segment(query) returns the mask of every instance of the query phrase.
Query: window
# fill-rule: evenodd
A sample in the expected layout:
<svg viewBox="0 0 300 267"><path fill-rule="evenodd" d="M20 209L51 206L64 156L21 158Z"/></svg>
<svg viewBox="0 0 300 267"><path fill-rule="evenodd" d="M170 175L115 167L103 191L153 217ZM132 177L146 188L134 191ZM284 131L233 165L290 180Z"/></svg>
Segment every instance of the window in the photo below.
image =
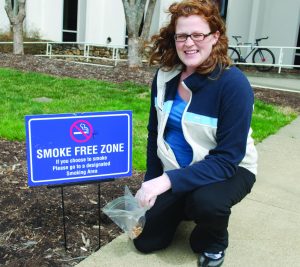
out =
<svg viewBox="0 0 300 267"><path fill-rule="evenodd" d="M216 3L219 7L220 13L224 20L226 20L227 11L228 1L229 0L215 0Z"/></svg>
<svg viewBox="0 0 300 267"><path fill-rule="evenodd" d="M78 4L78 0L64 0L63 23L63 41L76 41L77 39L77 22Z"/></svg>
<svg viewBox="0 0 300 267"><path fill-rule="evenodd" d="M295 59L294 64L296 65L300 65L300 49L296 49ZM300 26L299 24L298 38L296 47L300 47Z"/></svg>

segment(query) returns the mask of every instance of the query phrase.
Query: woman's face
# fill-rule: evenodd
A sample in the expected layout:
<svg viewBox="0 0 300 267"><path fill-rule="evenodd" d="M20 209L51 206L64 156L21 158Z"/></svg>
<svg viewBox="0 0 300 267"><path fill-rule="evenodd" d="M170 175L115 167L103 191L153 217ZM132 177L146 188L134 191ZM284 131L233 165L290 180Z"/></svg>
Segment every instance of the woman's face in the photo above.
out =
<svg viewBox="0 0 300 267"><path fill-rule="evenodd" d="M218 31L215 33L213 33L204 38L204 40L200 41L196 41L192 40L192 37L188 37L186 41L179 42L175 40L176 47L177 53L180 59L185 66L188 72L193 73L199 65L200 65L208 58L211 53L213 45L218 41L219 33ZM175 30L175 34L185 35L196 34L195 37L198 34L207 34L211 32L209 25L201 16L196 15L192 15L187 17L179 17L176 24Z"/></svg>

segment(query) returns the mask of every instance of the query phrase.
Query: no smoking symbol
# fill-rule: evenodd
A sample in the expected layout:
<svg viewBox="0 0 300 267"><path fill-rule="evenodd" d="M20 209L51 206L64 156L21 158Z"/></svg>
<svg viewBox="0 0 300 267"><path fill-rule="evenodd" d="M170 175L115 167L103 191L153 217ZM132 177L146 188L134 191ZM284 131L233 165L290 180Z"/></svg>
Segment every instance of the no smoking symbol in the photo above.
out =
<svg viewBox="0 0 300 267"><path fill-rule="evenodd" d="M71 125L70 130L70 135L72 139L76 142L81 143L87 142L92 136L93 134L93 130L92 126L88 121L84 120L77 120Z"/></svg>

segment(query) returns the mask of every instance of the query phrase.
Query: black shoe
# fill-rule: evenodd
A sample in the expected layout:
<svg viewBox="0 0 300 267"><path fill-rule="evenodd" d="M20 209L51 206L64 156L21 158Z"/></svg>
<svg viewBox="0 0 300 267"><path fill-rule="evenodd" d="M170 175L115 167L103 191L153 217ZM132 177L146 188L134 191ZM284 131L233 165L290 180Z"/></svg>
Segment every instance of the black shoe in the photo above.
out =
<svg viewBox="0 0 300 267"><path fill-rule="evenodd" d="M223 251L222 254L221 258L217 259L213 259L208 257L203 253L200 254L198 262L198 266L201 267L219 267L223 264L225 255Z"/></svg>

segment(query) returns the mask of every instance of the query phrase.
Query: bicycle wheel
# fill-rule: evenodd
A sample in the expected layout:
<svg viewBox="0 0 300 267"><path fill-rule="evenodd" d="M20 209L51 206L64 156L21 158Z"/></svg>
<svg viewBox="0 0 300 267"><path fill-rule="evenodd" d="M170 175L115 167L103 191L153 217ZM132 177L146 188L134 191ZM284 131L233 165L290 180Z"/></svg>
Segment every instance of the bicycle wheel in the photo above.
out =
<svg viewBox="0 0 300 267"><path fill-rule="evenodd" d="M234 48L229 47L228 50L228 56L234 64L235 63L236 63L240 61L240 55L238 51Z"/></svg>
<svg viewBox="0 0 300 267"><path fill-rule="evenodd" d="M265 48L258 48L254 53L252 59L253 63L270 64L274 65L275 63L275 57L273 53L269 49ZM255 65L256 69L263 72L268 71L275 67L274 66L268 65Z"/></svg>

